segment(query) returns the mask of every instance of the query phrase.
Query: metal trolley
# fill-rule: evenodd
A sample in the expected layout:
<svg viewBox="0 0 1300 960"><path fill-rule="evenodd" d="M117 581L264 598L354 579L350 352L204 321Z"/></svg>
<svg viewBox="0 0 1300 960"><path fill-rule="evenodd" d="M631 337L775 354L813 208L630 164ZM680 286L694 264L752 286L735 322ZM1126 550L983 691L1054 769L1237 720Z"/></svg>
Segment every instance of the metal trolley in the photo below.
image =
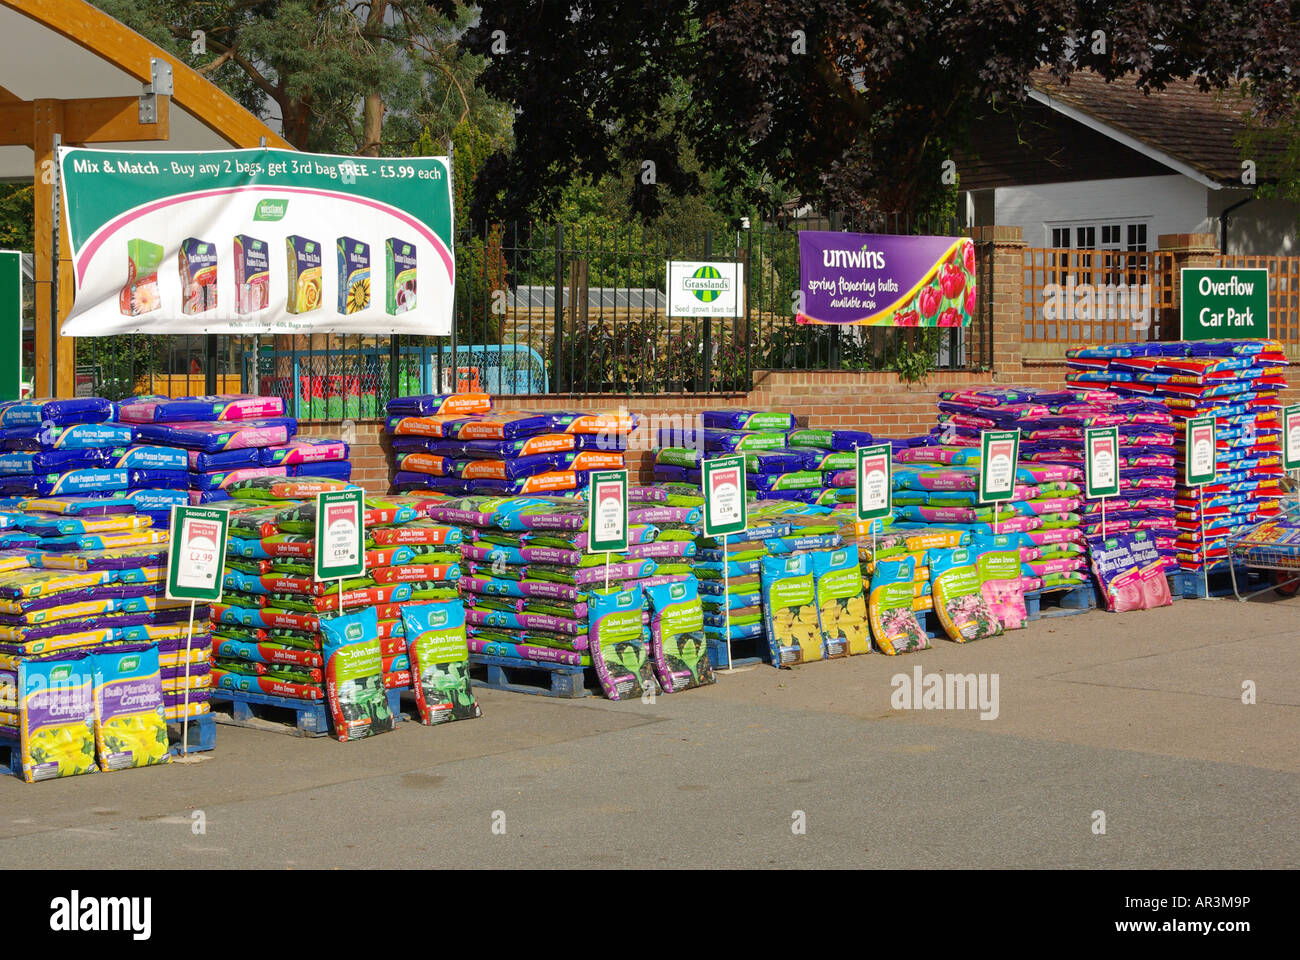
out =
<svg viewBox="0 0 1300 960"><path fill-rule="evenodd" d="M1283 544L1273 544L1251 541L1252 534L1264 527L1279 521L1287 521L1300 526L1300 500L1288 499L1284 504L1284 512L1281 516L1272 518L1253 525L1228 539L1229 569L1234 593L1239 601L1244 601L1273 590L1284 596L1293 596L1300 588L1300 537L1294 542ZM1238 579L1238 567L1244 573L1248 569L1272 572L1272 582L1266 587L1243 594Z"/></svg>

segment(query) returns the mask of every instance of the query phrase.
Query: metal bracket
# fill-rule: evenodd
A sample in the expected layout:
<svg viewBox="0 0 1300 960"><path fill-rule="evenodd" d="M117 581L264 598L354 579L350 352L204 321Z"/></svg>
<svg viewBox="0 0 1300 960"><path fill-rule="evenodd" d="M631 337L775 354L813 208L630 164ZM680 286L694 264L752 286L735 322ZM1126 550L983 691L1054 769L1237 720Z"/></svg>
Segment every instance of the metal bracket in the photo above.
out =
<svg viewBox="0 0 1300 960"><path fill-rule="evenodd" d="M158 114L157 107L157 99L158 95L169 96L173 95L173 71L170 62L157 58L151 58L151 82L142 85L142 92L139 98L139 122L144 125L157 123Z"/></svg>

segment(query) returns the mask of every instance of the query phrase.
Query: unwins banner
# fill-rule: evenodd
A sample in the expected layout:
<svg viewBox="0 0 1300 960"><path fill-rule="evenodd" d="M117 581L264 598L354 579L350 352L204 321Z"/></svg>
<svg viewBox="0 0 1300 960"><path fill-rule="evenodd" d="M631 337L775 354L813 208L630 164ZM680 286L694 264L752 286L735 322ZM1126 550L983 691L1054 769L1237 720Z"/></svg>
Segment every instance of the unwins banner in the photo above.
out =
<svg viewBox="0 0 1300 960"><path fill-rule="evenodd" d="M450 333L455 273L449 163L446 157L358 158L263 149L210 152L120 152L66 147L58 152L77 297L61 332L71 337L127 333L287 333L320 331L444 335Z"/></svg>
<svg viewBox="0 0 1300 960"><path fill-rule="evenodd" d="M853 325L952 327L968 325L976 311L976 263L973 241L963 238L859 234L803 230L799 236L802 307L797 316L798 323Z"/></svg>

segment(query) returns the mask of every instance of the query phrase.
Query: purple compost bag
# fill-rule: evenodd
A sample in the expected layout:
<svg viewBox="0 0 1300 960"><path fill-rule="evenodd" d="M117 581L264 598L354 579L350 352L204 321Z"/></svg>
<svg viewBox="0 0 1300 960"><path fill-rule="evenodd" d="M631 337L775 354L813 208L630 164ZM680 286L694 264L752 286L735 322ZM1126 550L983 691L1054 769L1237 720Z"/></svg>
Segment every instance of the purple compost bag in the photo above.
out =
<svg viewBox="0 0 1300 960"><path fill-rule="evenodd" d="M349 460L300 463L293 463L288 468L290 477L308 477L344 480L350 481L352 464Z"/></svg>
<svg viewBox="0 0 1300 960"><path fill-rule="evenodd" d="M208 452L285 444L297 432L297 419L281 417L261 420L226 422L145 423L136 427L137 438L144 442L178 446Z"/></svg>
<svg viewBox="0 0 1300 960"><path fill-rule="evenodd" d="M247 448L221 451L211 453L193 449L188 450L188 467L191 471L202 473L234 470L262 466L261 457L263 450L280 448Z"/></svg>
<svg viewBox="0 0 1300 960"><path fill-rule="evenodd" d="M129 445L134 439L134 428L128 425L112 423L60 425L44 424L16 427L6 427L0 431L0 447L9 450L52 450L97 449Z"/></svg>
<svg viewBox="0 0 1300 960"><path fill-rule="evenodd" d="M795 419L792 413L749 409L715 409L703 411L701 415L702 424L706 428L741 430L791 430L795 428Z"/></svg>
<svg viewBox="0 0 1300 960"><path fill-rule="evenodd" d="M268 466L312 464L335 461L347 461L349 454L349 445L343 441L331 438L302 436L298 435L286 444L260 448L260 466Z"/></svg>
<svg viewBox="0 0 1300 960"><path fill-rule="evenodd" d="M466 415L485 414L491 411L490 395L482 393L453 393L444 394L398 397L389 400L386 405L386 414L398 417L417 417L447 415Z"/></svg>
<svg viewBox="0 0 1300 960"><path fill-rule="evenodd" d="M189 465L188 452L182 448L148 445L134 445L127 447L118 447L108 451L104 459L103 466L109 468L123 468L135 470L164 471L175 473L188 471Z"/></svg>
<svg viewBox="0 0 1300 960"><path fill-rule="evenodd" d="M13 451L0 453L0 475L35 474L59 473L76 469L104 467L103 454L100 450L73 449L69 450L50 450L37 452L25 451Z"/></svg>
<svg viewBox="0 0 1300 960"><path fill-rule="evenodd" d="M17 400L0 403L0 427L28 427L49 424L59 426L102 423L113 418L113 404L107 399L92 397L54 399L48 398Z"/></svg>
<svg viewBox="0 0 1300 960"><path fill-rule="evenodd" d="M61 473L19 474L0 476L0 493L38 497L48 497L61 494L83 494L91 491L126 490L130 482L129 471L92 468L65 471Z"/></svg>
<svg viewBox="0 0 1300 960"><path fill-rule="evenodd" d="M129 423L147 423L213 421L245 421L279 417L284 413L284 400L277 396L267 396L225 394L220 395L171 398L160 396L142 396L123 401L118 405L119 420Z"/></svg>

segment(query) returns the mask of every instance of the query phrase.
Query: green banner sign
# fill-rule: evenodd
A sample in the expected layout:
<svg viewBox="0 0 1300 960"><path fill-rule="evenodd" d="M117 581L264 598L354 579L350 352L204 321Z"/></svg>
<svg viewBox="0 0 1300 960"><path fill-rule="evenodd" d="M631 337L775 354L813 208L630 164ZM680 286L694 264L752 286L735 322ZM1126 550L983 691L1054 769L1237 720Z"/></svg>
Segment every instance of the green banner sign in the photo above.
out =
<svg viewBox="0 0 1300 960"><path fill-rule="evenodd" d="M1283 407L1283 468L1288 471L1300 469L1300 404Z"/></svg>
<svg viewBox="0 0 1300 960"><path fill-rule="evenodd" d="M455 277L450 163L446 157L382 158L332 156L271 149L200 152L139 152L62 148L59 152L62 195L74 272L75 304L61 331L71 337L127 333L308 334L317 331L446 335L450 332Z"/></svg>
<svg viewBox="0 0 1300 960"><path fill-rule="evenodd" d="M856 448L856 516L859 521L869 521L889 516L892 511L892 446L888 443Z"/></svg>
<svg viewBox="0 0 1300 960"><path fill-rule="evenodd" d="M714 458L702 462L702 474L703 494L705 499L703 532L706 537L721 537L742 532L747 526L747 504L745 470L745 459L743 455Z"/></svg>
<svg viewBox="0 0 1300 960"><path fill-rule="evenodd" d="M1216 436L1215 419L1212 415L1188 419L1185 424L1184 447L1185 469L1185 485L1190 486L1198 486L1213 482L1216 476Z"/></svg>
<svg viewBox="0 0 1300 960"><path fill-rule="evenodd" d="M1117 426L1085 429L1085 473L1086 497L1091 498L1117 497L1120 489L1119 470L1119 439Z"/></svg>
<svg viewBox="0 0 1300 960"><path fill-rule="evenodd" d="M0 400L15 400L22 398L22 351L23 327L22 304L22 253L13 251L0 251L0 343L9 343L8 349L0 349Z"/></svg>
<svg viewBox="0 0 1300 960"><path fill-rule="evenodd" d="M1263 268L1183 268L1180 275L1181 337L1186 340L1244 339L1266 339L1269 335L1268 270Z"/></svg>
<svg viewBox="0 0 1300 960"><path fill-rule="evenodd" d="M316 580L338 580L361 576L365 570L364 490L325 491L317 495L314 554L315 576Z"/></svg>
<svg viewBox="0 0 1300 960"><path fill-rule="evenodd" d="M627 470L592 471L589 483L587 553L620 552L627 549L628 541Z"/></svg>
<svg viewBox="0 0 1300 960"><path fill-rule="evenodd" d="M165 594L168 599L211 603L221 600L228 533L228 512L221 509L198 507L174 506L171 515L171 537Z"/></svg>
<svg viewBox="0 0 1300 960"><path fill-rule="evenodd" d="M981 435L981 458L979 472L979 498L981 503L991 503L1013 500L1015 491L1020 430L1006 431L984 431Z"/></svg>

